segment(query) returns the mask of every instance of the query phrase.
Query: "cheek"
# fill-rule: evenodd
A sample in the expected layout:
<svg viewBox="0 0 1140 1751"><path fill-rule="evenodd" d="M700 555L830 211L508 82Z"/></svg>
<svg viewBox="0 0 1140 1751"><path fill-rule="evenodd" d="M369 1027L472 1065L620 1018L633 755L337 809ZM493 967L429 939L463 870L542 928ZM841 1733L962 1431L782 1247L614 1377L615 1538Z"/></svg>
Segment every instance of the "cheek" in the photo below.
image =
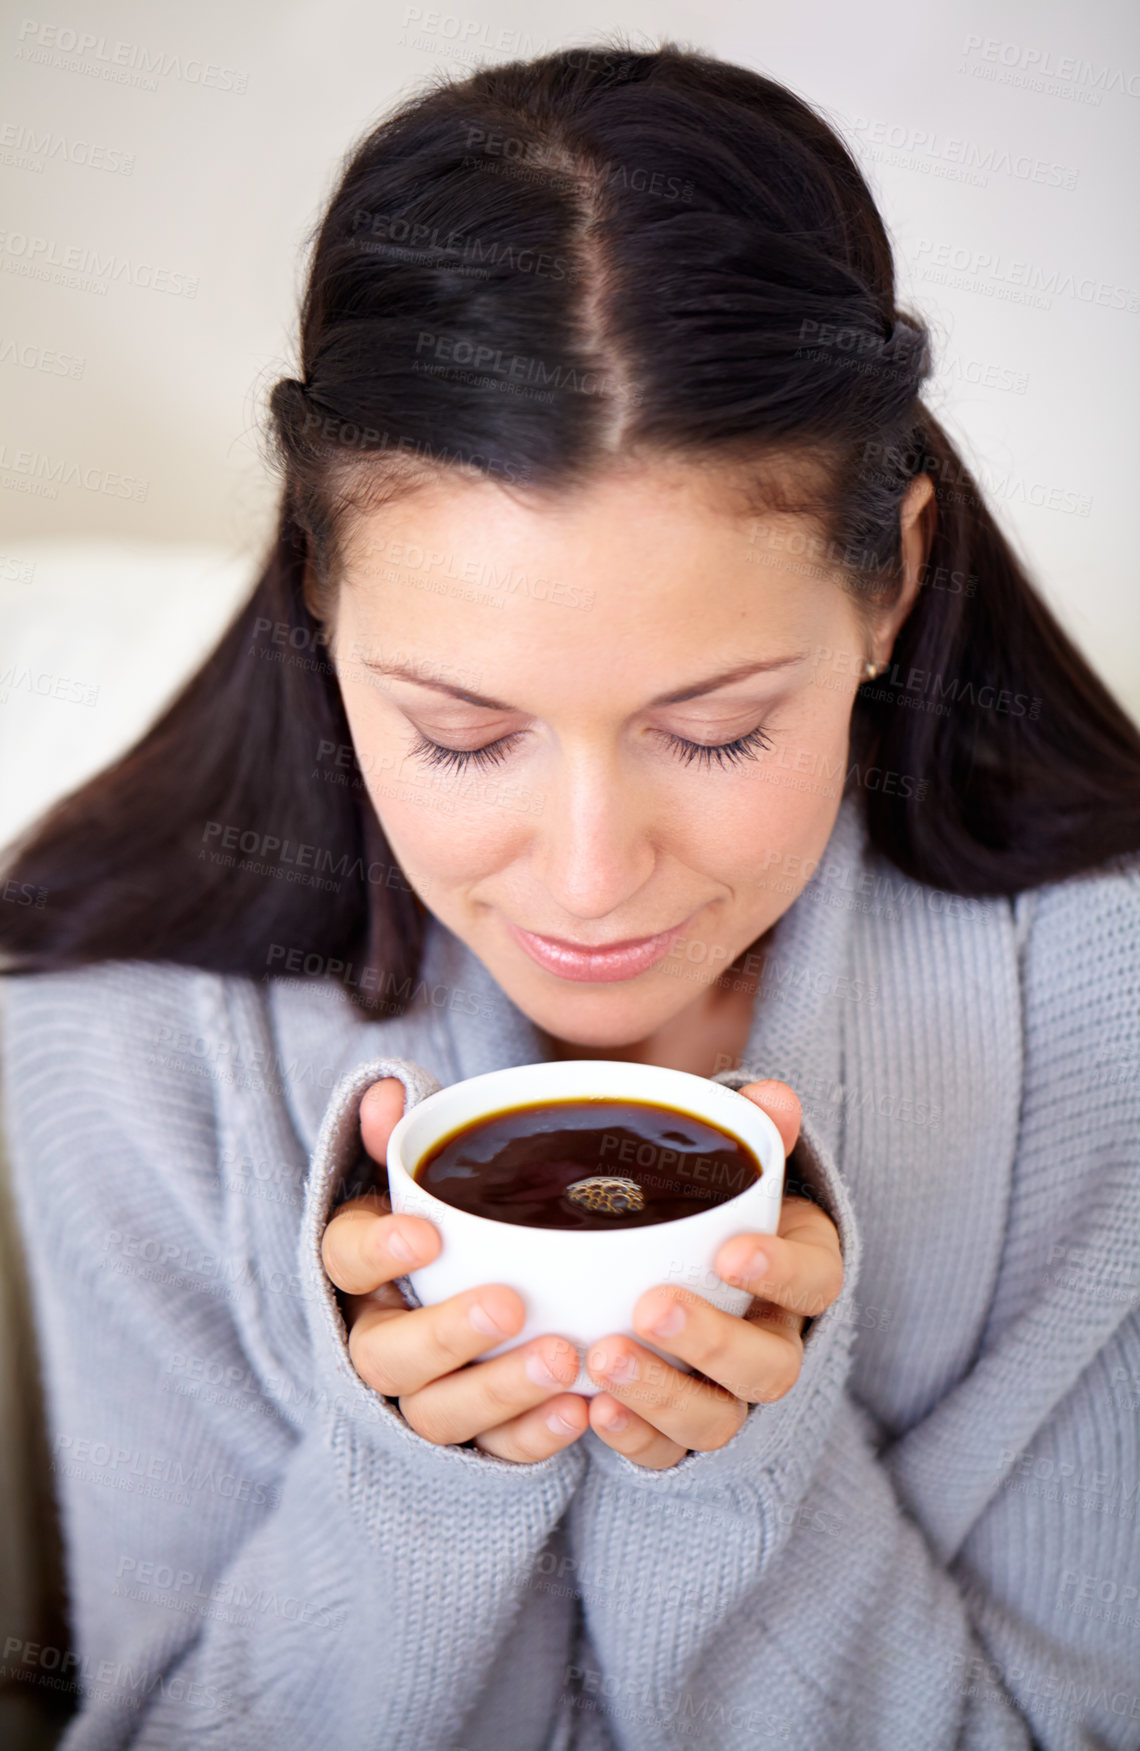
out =
<svg viewBox="0 0 1140 1751"><path fill-rule="evenodd" d="M768 885L766 873L801 867L824 849L834 823L842 787L842 773L831 781L806 780L792 769L771 766L729 807L715 810L700 839L702 854L698 861L707 869L714 869L740 889Z"/></svg>
<svg viewBox="0 0 1140 1751"><path fill-rule="evenodd" d="M772 749L761 756L754 769L724 793L717 807L705 812L701 836L707 849L703 859L706 867L717 867L743 889L751 885L782 889L786 879L802 885L814 870L830 837L841 801L848 767L849 711L829 700L819 709L807 710L777 736Z"/></svg>
<svg viewBox="0 0 1140 1751"><path fill-rule="evenodd" d="M369 797L395 858L414 885L425 890L433 884L462 886L506 865L519 851L521 830L517 813L460 793L468 781L451 775L434 785L430 767L420 777L410 771L411 763L405 763L396 777L366 779Z"/></svg>

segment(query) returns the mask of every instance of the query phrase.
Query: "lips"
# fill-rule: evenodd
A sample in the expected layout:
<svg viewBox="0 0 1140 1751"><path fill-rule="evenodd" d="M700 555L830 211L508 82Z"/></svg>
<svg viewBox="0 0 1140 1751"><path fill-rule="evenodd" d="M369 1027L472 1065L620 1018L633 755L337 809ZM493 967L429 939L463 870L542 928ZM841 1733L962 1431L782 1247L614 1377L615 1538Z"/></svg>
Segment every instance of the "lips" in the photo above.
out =
<svg viewBox="0 0 1140 1751"><path fill-rule="evenodd" d="M662 960L687 923L685 919L684 924L650 937L626 940L591 948L526 931L508 921L508 927L513 938L530 958L540 966L562 978L580 982L614 982L634 977Z"/></svg>
<svg viewBox="0 0 1140 1751"><path fill-rule="evenodd" d="M573 953L600 954L623 952L644 947L647 943L656 942L670 932L662 932L655 935L609 942L596 945L575 942L569 939L561 939L538 933L526 933L538 941L548 945L553 948Z"/></svg>

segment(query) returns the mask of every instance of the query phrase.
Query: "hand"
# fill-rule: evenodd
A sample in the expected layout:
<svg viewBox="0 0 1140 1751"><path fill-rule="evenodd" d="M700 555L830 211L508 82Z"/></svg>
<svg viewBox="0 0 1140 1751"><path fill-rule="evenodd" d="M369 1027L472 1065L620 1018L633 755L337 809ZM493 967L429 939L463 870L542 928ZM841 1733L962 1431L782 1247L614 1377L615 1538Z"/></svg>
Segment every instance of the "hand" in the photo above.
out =
<svg viewBox="0 0 1140 1751"><path fill-rule="evenodd" d="M473 1444L485 1453L514 1462L538 1462L577 1440L589 1425L586 1399L565 1389L578 1375L580 1355L568 1339L546 1334L484 1363L473 1362L481 1352L520 1332L526 1318L522 1296L505 1284L482 1285L427 1308L409 1309L393 1280L437 1257L440 1231L426 1218L408 1214L392 1215L388 1194L377 1191L347 1201L327 1224L322 1240L322 1259L329 1278L343 1294L350 1360L365 1384L387 1397L395 1397L407 1422L424 1438L436 1444ZM397 1078L384 1078L367 1089L360 1106L361 1137L370 1156L385 1165L388 1139L404 1107L404 1088Z"/></svg>
<svg viewBox="0 0 1140 1751"><path fill-rule="evenodd" d="M752 1290L755 1297L743 1317L727 1314L690 1290L677 1285L653 1287L635 1303L633 1325L644 1337L700 1372L686 1375L623 1334L609 1335L591 1348L585 1360L589 1374L608 1388L590 1400L590 1426L610 1447L649 1469L668 1469L691 1450L706 1451L723 1447L738 1432L751 1404L774 1402L790 1391L799 1377L803 1352L802 1330L806 1319L819 1314L838 1297L844 1277L837 1232L827 1215L807 1198L784 1196L777 1236L753 1234L734 1235L717 1253L713 1268L725 1281ZM799 1134L801 1111L798 1099L786 1083L769 1080L748 1084L741 1091L774 1119L789 1155ZM653 1329L662 1316L673 1323Z"/></svg>

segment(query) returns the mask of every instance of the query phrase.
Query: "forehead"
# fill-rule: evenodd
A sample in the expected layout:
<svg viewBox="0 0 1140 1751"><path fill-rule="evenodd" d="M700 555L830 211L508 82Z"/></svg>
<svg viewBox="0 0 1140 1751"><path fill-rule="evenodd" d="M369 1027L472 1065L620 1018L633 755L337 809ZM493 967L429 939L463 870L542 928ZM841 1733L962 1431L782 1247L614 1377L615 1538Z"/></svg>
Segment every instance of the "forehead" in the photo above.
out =
<svg viewBox="0 0 1140 1751"><path fill-rule="evenodd" d="M789 555L789 536L807 524L804 513L770 511L758 520L753 496L723 474L675 465L618 472L576 490L556 493L510 492L486 482L429 482L356 521L346 551L345 584L353 608L342 624L364 662L386 666L396 659L427 676L461 667L472 692L538 713L631 709L747 664L773 663L842 636L840 594Z"/></svg>
<svg viewBox="0 0 1140 1751"><path fill-rule="evenodd" d="M515 487L467 472L420 471L397 481L363 481L355 494L345 496L340 545L344 581L356 581L419 544L438 551L441 543L452 561L477 553L504 561L561 552L604 566L606 553L636 545L648 555L667 548L679 566L695 546L715 551L721 561L750 547L779 547L781 534L794 527L821 529L825 520L826 467L818 451L797 455L626 458L567 487Z"/></svg>

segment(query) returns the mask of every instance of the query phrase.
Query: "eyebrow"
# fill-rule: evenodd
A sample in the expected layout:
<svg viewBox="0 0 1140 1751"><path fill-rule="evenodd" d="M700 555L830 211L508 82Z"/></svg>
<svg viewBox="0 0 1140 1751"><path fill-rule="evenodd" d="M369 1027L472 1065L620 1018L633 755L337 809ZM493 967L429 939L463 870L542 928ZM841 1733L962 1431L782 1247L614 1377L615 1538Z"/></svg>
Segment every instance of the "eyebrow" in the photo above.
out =
<svg viewBox="0 0 1140 1751"><path fill-rule="evenodd" d="M754 663L746 663L662 695L648 702L648 708L684 702L756 674L789 666L805 661L810 652L799 652L787 657ZM438 692L442 692L478 707L503 712L515 711L516 707L450 683L427 679L410 665L377 663L362 659L365 667L378 674L389 675Z"/></svg>

